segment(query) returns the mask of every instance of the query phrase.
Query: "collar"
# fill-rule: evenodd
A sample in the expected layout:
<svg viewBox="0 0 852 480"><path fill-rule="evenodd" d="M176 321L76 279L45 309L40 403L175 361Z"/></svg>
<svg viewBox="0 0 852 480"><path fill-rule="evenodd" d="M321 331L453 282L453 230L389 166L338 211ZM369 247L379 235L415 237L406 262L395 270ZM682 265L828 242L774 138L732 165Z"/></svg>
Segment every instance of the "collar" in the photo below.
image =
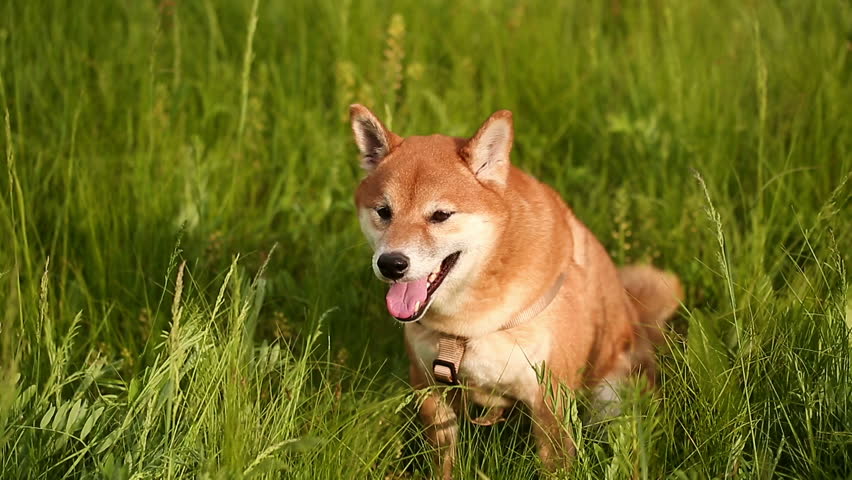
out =
<svg viewBox="0 0 852 480"><path fill-rule="evenodd" d="M459 368L466 349L468 338L440 332L437 358L433 362L433 375L438 382L449 385L457 385ZM501 326L499 330L507 330L518 326L531 320L547 308L557 295L565 279L565 274L561 273L547 292L523 310L511 318Z"/></svg>

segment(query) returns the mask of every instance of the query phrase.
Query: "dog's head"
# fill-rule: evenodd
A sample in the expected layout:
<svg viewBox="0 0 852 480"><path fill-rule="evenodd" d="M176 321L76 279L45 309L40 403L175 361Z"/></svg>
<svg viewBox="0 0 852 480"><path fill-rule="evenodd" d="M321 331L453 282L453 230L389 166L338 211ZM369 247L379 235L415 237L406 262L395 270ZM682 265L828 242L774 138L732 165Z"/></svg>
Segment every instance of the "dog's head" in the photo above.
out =
<svg viewBox="0 0 852 480"><path fill-rule="evenodd" d="M431 308L448 315L458 307L463 291L473 277L482 271L483 263L492 251L503 227L504 193L510 170L509 157L513 139L512 113L505 110L494 113L469 140L438 135L403 138L388 130L378 118L364 106L354 104L350 109L352 129L361 157L361 165L368 173L357 189L355 198L362 230L373 248L372 266L377 277L391 284L386 299L388 311L400 321L417 321Z"/></svg>

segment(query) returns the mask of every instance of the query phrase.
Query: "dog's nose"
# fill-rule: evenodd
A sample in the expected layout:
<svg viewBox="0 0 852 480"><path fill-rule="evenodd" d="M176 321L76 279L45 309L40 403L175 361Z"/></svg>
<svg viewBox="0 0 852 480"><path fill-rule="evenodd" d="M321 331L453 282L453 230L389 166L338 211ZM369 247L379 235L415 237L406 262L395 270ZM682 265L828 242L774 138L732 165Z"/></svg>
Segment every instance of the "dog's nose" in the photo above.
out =
<svg viewBox="0 0 852 480"><path fill-rule="evenodd" d="M377 259L377 265L381 273L387 278L393 280L397 280L403 277L409 266L409 260L407 256L399 252L384 253Z"/></svg>

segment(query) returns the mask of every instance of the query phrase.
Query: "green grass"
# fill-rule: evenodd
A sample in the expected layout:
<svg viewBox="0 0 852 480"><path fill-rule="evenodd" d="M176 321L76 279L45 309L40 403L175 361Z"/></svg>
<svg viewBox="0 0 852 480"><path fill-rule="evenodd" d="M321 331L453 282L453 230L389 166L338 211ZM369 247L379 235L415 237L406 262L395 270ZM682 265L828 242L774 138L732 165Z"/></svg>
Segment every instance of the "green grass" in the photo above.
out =
<svg viewBox="0 0 852 480"><path fill-rule="evenodd" d="M348 103L367 103L401 135L433 132L469 136L492 111L506 107L516 114L515 162L559 190L620 263L652 261L681 275L688 298L661 353L662 385L658 397L628 399L622 416L605 425L570 425L583 438L569 478L849 478L852 474L852 306L846 261L852 248L852 8L845 0L752 2L738 0L562 2L381 2L200 0L195 2L32 1L0 4L0 149L6 158L0 174L0 472L3 478L354 478L423 478L428 476L428 449L418 432L399 326L388 318L351 201L360 173L346 118ZM458 478L528 479L539 471L526 419L489 428L463 427Z"/></svg>

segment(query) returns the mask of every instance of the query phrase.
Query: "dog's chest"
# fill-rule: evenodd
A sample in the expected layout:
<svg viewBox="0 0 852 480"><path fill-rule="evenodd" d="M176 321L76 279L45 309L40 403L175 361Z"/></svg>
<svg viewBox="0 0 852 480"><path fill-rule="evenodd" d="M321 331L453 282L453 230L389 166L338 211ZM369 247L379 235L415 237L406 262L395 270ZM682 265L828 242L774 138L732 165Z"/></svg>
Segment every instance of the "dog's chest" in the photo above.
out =
<svg viewBox="0 0 852 480"><path fill-rule="evenodd" d="M539 338L534 335L514 335L505 330L468 341L461 362L458 373L461 383L473 389L471 397L475 402L487 406L505 406L518 400L527 402L531 393L537 392L537 380L535 370L547 357L550 347L546 336ZM416 324L407 324L406 329L406 336L409 342L417 364L432 379L432 363L438 354L439 333Z"/></svg>

